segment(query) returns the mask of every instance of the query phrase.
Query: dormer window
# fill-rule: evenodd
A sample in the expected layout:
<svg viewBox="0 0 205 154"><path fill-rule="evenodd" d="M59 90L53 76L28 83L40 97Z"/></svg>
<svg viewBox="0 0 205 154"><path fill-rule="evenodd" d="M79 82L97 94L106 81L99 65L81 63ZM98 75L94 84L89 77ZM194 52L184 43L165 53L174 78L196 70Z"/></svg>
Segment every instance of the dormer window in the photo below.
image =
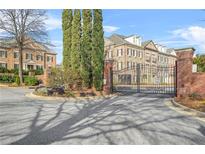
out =
<svg viewBox="0 0 205 154"><path fill-rule="evenodd" d="M125 39L127 41L135 45L141 46L141 37L134 35L132 36L131 36Z"/></svg>

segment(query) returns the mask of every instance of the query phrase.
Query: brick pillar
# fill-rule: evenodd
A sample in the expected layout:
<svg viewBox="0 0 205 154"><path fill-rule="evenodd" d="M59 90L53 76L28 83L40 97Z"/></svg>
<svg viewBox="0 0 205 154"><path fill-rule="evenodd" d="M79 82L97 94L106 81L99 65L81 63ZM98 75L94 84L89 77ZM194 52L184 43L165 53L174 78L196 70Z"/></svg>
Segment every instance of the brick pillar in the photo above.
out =
<svg viewBox="0 0 205 154"><path fill-rule="evenodd" d="M192 72L193 58L193 54L195 49L191 48L188 48L184 49L177 49L176 52L178 58L177 59L177 77L176 75L177 81L177 97L184 97L188 96L191 92L191 86Z"/></svg>
<svg viewBox="0 0 205 154"><path fill-rule="evenodd" d="M112 73L113 61L109 60L107 60L106 62L105 60L104 67L104 80L103 91L107 94L111 94L112 92L112 85L113 87L112 82Z"/></svg>
<svg viewBox="0 0 205 154"><path fill-rule="evenodd" d="M46 86L48 86L48 80L51 73L51 70L49 68L45 68L47 69L44 69L44 77L43 84Z"/></svg>

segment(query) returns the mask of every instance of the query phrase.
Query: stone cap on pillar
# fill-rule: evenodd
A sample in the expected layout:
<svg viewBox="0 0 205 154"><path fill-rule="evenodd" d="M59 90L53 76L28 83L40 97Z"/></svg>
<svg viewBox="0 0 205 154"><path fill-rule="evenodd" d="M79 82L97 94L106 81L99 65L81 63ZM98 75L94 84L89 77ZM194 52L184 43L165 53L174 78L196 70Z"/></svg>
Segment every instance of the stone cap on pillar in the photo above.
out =
<svg viewBox="0 0 205 154"><path fill-rule="evenodd" d="M193 58L193 53L194 55L195 48L191 47L187 47L189 48L183 48L175 49L176 54L179 59L182 59Z"/></svg>

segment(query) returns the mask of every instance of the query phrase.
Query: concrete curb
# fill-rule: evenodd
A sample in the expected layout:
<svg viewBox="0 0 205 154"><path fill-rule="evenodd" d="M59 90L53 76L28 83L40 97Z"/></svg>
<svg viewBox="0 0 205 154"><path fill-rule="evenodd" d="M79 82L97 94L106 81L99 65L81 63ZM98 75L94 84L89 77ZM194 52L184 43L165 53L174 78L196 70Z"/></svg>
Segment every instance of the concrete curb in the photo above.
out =
<svg viewBox="0 0 205 154"><path fill-rule="evenodd" d="M0 87L5 88L20 88L31 89L35 89L37 87L35 86L12 86L0 84Z"/></svg>
<svg viewBox="0 0 205 154"><path fill-rule="evenodd" d="M32 92L24 95L27 97L34 98L42 100L96 100L105 98L109 98L114 97L119 95L114 94L103 96L98 96L82 97L74 97L76 98L70 97L59 97L55 96L57 97L53 96L41 96L37 95Z"/></svg>
<svg viewBox="0 0 205 154"><path fill-rule="evenodd" d="M173 99L172 98L171 102L175 107L179 107L185 111L189 112L193 114L196 114L194 115L200 117L205 118L205 113L203 112L198 111L194 109L192 109L183 105L182 105L178 103Z"/></svg>

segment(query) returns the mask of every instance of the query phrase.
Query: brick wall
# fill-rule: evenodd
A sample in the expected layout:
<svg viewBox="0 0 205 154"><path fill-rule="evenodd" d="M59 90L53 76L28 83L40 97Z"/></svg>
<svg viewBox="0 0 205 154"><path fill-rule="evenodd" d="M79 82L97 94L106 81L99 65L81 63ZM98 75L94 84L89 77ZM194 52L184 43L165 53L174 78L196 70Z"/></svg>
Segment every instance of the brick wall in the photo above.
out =
<svg viewBox="0 0 205 154"><path fill-rule="evenodd" d="M194 50L193 48L188 48L184 49L180 49L176 50L177 52L178 59L177 60L177 97L186 97L193 93L197 93L205 97L205 73L192 73L193 58Z"/></svg>
<svg viewBox="0 0 205 154"><path fill-rule="evenodd" d="M205 99L205 73L192 73L191 88L191 93L197 93L201 94Z"/></svg>
<svg viewBox="0 0 205 154"><path fill-rule="evenodd" d="M106 62L105 60L104 67L104 78L103 91L107 94L113 93L112 92L112 73L111 75L113 66L113 61L109 60L107 60Z"/></svg>

